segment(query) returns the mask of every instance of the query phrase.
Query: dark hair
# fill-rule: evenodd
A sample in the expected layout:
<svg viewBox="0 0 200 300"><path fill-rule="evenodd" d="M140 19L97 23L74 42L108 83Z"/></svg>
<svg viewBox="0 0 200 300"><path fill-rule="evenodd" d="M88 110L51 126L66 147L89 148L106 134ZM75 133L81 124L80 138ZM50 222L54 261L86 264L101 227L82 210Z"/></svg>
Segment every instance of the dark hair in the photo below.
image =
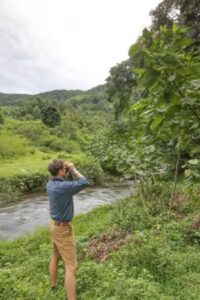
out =
<svg viewBox="0 0 200 300"><path fill-rule="evenodd" d="M64 160L58 159L53 160L50 164L49 163L48 169L52 176L57 176L60 169L61 171L64 167Z"/></svg>

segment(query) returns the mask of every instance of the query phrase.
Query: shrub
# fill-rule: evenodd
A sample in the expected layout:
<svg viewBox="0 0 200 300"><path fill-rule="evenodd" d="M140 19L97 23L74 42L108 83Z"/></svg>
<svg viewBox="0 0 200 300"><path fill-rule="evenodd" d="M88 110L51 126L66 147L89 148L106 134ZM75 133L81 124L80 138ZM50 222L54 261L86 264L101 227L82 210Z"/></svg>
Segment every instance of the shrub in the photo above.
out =
<svg viewBox="0 0 200 300"><path fill-rule="evenodd" d="M0 148L0 158L10 158L24 155L28 152L30 152L31 148L28 143L28 141L24 138L12 134L7 131L1 131L0 134L0 141L1 139Z"/></svg>
<svg viewBox="0 0 200 300"><path fill-rule="evenodd" d="M37 144L41 137L46 135L47 133L48 135L48 130L46 126L39 121L23 121L17 126L16 131L18 134L22 135L33 142Z"/></svg>
<svg viewBox="0 0 200 300"><path fill-rule="evenodd" d="M6 203L10 201L17 200L20 194L28 192L41 191L45 190L46 183L49 177L48 174L36 173L35 174L31 173L33 174L24 175L20 175L12 177L4 178L6 177L1 177L0 180L0 202L1 204Z"/></svg>
<svg viewBox="0 0 200 300"><path fill-rule="evenodd" d="M148 219L146 217L143 207L139 205L137 200L133 197L128 197L124 199L119 199L113 206L113 212L111 220L111 224L115 224L120 227L120 228L129 232L131 232L135 230L141 230L145 228L149 227Z"/></svg>
<svg viewBox="0 0 200 300"><path fill-rule="evenodd" d="M63 152L58 155L58 158L63 159L65 159L73 162L77 167L85 176L87 176L90 181L91 184L99 184L103 181L104 175L103 171L97 159L90 155L81 154L77 153L72 155Z"/></svg>

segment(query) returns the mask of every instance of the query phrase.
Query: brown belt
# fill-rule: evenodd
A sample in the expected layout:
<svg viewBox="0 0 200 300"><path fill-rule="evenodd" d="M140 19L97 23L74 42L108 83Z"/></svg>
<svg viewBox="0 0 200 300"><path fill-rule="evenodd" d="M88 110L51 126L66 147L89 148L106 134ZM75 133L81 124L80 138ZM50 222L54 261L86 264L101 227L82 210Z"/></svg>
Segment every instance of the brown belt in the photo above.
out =
<svg viewBox="0 0 200 300"><path fill-rule="evenodd" d="M59 226L67 226L71 225L71 223L66 221L62 221L62 222L55 220L51 220L52 223Z"/></svg>

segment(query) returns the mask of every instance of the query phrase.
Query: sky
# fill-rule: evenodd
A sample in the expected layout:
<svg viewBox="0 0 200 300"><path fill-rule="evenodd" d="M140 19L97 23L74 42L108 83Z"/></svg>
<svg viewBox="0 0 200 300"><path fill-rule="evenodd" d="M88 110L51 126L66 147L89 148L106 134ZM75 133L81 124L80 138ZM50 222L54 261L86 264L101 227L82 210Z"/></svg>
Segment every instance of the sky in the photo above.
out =
<svg viewBox="0 0 200 300"><path fill-rule="evenodd" d="M58 89L81 89L85 90L105 83L105 79L109 76L109 70L113 66L128 58L128 49L137 39L144 27L148 27L151 22L149 11L157 6L160 0L0 0L0 92L9 93L26 93L31 94Z"/></svg>

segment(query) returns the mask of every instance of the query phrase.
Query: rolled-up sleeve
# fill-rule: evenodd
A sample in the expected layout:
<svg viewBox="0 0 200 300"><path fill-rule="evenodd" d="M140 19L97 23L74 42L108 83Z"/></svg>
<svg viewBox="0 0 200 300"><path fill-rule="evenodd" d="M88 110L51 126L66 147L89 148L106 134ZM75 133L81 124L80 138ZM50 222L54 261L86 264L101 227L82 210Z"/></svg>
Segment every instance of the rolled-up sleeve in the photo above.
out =
<svg viewBox="0 0 200 300"><path fill-rule="evenodd" d="M64 189L67 193L71 193L73 195L77 193L83 189L84 187L88 185L88 180L87 178L83 176L83 177L79 178L81 179L70 181L65 181L64 184Z"/></svg>

